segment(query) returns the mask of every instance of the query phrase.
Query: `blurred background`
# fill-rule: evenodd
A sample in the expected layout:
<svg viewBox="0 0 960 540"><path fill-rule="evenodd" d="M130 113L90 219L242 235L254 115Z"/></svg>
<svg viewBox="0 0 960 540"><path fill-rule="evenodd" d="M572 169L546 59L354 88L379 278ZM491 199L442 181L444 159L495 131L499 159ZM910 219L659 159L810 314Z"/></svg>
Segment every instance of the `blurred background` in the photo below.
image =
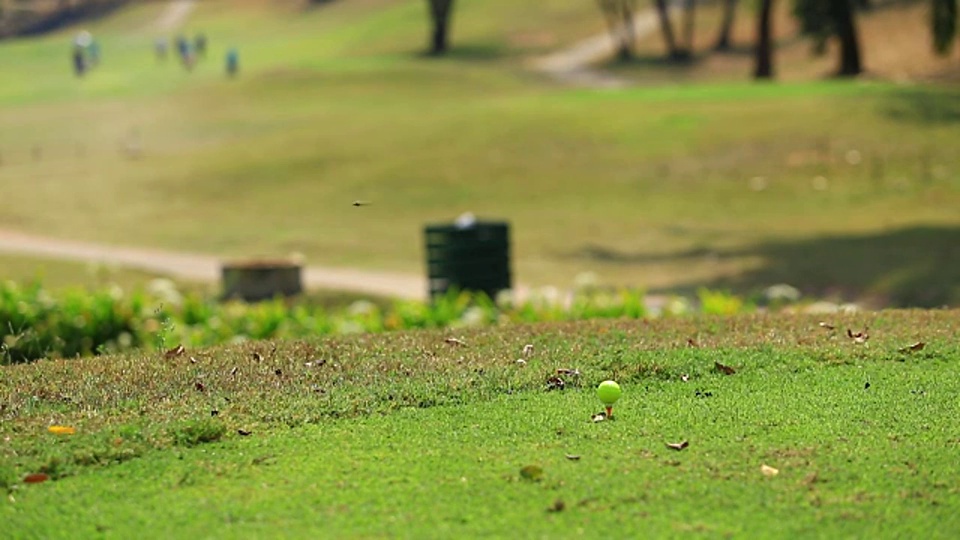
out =
<svg viewBox="0 0 960 540"><path fill-rule="evenodd" d="M102 260L114 279L132 285L164 272L142 260L189 254L167 266L173 279L209 281L202 258L296 258L317 271L308 286L414 298L427 295L423 228L465 215L509 223L512 274L516 286L570 288L580 283L641 289L653 295L690 295L704 286L749 297L783 284L794 294L875 308L960 306L960 66L956 0L537 0L154 0L0 0L0 275L11 280L41 279L55 285L85 284L101 279L80 261Z"/></svg>

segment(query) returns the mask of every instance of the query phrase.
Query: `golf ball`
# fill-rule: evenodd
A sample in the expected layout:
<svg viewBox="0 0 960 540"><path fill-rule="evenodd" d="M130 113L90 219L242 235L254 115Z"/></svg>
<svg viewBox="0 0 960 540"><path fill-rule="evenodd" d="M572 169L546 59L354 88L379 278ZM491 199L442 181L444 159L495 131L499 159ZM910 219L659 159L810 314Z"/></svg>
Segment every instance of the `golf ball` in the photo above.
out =
<svg viewBox="0 0 960 540"><path fill-rule="evenodd" d="M601 383L600 384L597 389L597 395L601 402L607 405L613 405L621 396L622 392L620 386L614 381L608 380Z"/></svg>

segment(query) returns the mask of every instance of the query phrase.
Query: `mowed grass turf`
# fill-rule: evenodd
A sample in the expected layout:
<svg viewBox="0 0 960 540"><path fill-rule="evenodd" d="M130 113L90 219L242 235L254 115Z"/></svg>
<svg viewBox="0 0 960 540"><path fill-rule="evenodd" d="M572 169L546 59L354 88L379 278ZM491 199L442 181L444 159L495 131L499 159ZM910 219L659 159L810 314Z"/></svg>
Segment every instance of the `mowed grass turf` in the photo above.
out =
<svg viewBox="0 0 960 540"><path fill-rule="evenodd" d="M247 537L251 536L396 537L650 537L686 536L951 538L960 533L956 401L952 374L959 359L956 311L886 311L815 318L783 315L514 326L457 333L467 345L447 344L448 333L416 332L309 342L254 343L165 358L159 353L5 367L0 387L7 499L0 509L10 537ZM592 388L607 377L617 379L625 391L612 420L596 423L590 417L602 408ZM563 390L546 391L546 381L561 369L579 369ZM53 480L29 486L19 481L23 474L47 469ZM77 427L76 435L56 436L45 431L50 422ZM515 362L526 344L534 346L524 365ZM690 445L679 452L665 445L684 441ZM717 362L736 371L728 376L715 367Z"/></svg>
<svg viewBox="0 0 960 540"><path fill-rule="evenodd" d="M604 283L685 292L704 284L743 292L784 281L812 294L873 298L877 304L936 306L957 303L957 205L960 199L956 89L865 81L811 81L776 84L738 82L600 90L564 88L521 67L527 57L603 28L593 3L573 9L551 1L538 17L522 16L532 8L505 1L466 4L456 15L451 57L439 60L420 56L426 33L423 1L340 2L309 12L251 2L203 2L190 17L185 33L207 32L212 49L191 74L171 59L159 66L152 56L152 23L162 6L147 3L90 27L103 43L103 64L82 81L70 75L67 53L71 31L1 45L0 121L9 128L0 133L0 195L6 203L0 226L66 237L209 252L233 257L305 254L309 263L423 272L422 229L426 223L450 220L463 212L511 222L516 279L526 284L568 286L580 271L595 270ZM234 81L223 76L222 55L233 44L241 51L241 75ZM554 44L524 38L540 31L551 33ZM142 151L134 160L123 149L133 143ZM357 209L349 204L358 198L374 204Z"/></svg>

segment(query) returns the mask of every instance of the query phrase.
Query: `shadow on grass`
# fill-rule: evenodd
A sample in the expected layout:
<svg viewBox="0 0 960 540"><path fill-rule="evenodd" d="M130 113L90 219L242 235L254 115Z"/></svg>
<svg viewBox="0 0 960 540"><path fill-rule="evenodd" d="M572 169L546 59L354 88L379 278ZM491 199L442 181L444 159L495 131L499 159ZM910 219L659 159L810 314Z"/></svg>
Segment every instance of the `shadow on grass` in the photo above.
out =
<svg viewBox="0 0 960 540"><path fill-rule="evenodd" d="M882 112L889 117L898 121L932 125L940 125L960 123L960 88L928 88L926 89L906 89L894 91L880 105Z"/></svg>
<svg viewBox="0 0 960 540"><path fill-rule="evenodd" d="M465 62L490 62L502 59L507 55L507 51L501 46L494 44L476 44L472 45L460 45L452 47L443 54L436 54L429 51L419 50L412 53L414 57L423 59L446 60Z"/></svg>
<svg viewBox="0 0 960 540"><path fill-rule="evenodd" d="M607 247L589 246L578 252L578 256L609 264L636 265L690 261L692 265L707 257L722 259L755 258L762 261L759 267L734 276L703 283L683 283L657 292L686 294L700 286L732 290L741 294L750 294L773 284L786 283L796 287L808 296L868 300L873 304L895 307L940 307L946 305L960 305L960 227L911 227L876 234L827 236L795 241L773 241L742 249L712 250L701 248L665 255L621 252Z"/></svg>

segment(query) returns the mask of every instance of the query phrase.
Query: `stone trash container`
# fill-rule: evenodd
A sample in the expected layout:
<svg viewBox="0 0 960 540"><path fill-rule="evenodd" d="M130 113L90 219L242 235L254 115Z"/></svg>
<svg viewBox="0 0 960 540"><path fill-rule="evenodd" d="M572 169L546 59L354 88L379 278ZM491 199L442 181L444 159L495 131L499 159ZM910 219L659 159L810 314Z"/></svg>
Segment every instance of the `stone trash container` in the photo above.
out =
<svg viewBox="0 0 960 540"><path fill-rule="evenodd" d="M478 221L469 214L465 214L451 224L432 224L425 227L426 260L428 275L430 297L434 298L443 294L450 288L483 292L494 299L499 291L511 289L509 225L504 222Z"/></svg>
<svg viewBox="0 0 960 540"><path fill-rule="evenodd" d="M238 299L250 302L254 302L271 299L277 296L289 297L297 295L303 292L302 279L302 264L287 260L248 260L227 262L222 264L223 299Z"/></svg>

